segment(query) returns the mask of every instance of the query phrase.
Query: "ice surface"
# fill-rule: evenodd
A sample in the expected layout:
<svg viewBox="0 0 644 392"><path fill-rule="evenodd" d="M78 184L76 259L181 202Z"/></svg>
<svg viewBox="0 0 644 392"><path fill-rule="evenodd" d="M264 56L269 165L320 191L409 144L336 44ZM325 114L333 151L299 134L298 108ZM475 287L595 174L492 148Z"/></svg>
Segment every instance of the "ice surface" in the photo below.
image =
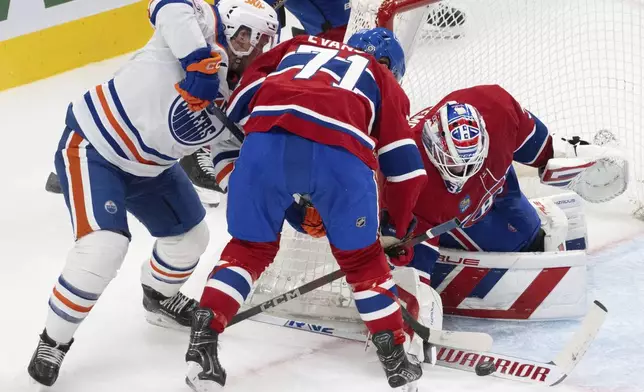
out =
<svg viewBox="0 0 644 392"><path fill-rule="evenodd" d="M0 357L0 392L35 391L39 388L29 383L26 367L44 324L49 293L64 264L66 253L72 244L71 224L62 197L44 192L44 183L53 166L53 155L63 128L64 115L68 102L89 87L106 79L125 58L118 58L15 89L0 93L0 127L4 148L0 163L1 193L0 242L3 259L0 292L2 303ZM145 323L138 275L141 262L148 259L153 240L136 220L130 219L133 242L121 271L78 331L75 343L66 359L58 382L50 391L73 392L155 391L160 392L189 391L183 381L185 366L183 360L188 338L187 333L162 329ZM590 241L593 248L591 278L593 297L602 300L609 310L609 317L597 340L571 377L557 391L644 392L644 334L642 253L644 249L644 223L612 210L590 211ZM365 353L361 344L247 321L229 329L222 338L221 358L228 372L227 391L389 391L374 354ZM578 322L522 323L505 323L458 319L445 322L447 328L488 331L495 337L494 351L548 361L572 333ZM439 368L429 368L420 383L420 391L481 392L537 391L541 388ZM227 238L224 204L208 213L207 220L211 229L212 241L197 270L183 291L196 297Z"/></svg>

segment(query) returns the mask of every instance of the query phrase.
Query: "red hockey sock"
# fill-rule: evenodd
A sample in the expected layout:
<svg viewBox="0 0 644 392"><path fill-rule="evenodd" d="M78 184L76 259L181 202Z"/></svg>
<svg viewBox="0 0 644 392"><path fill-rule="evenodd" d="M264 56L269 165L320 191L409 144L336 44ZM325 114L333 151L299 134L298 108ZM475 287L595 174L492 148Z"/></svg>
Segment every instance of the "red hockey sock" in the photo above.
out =
<svg viewBox="0 0 644 392"><path fill-rule="evenodd" d="M203 292L200 303L200 307L209 308L213 311L215 317L211 323L211 327L218 332L222 332L246 299L252 287L253 283L273 260L279 248L279 242L259 243L232 239L222 252L220 264L214 268Z"/></svg>

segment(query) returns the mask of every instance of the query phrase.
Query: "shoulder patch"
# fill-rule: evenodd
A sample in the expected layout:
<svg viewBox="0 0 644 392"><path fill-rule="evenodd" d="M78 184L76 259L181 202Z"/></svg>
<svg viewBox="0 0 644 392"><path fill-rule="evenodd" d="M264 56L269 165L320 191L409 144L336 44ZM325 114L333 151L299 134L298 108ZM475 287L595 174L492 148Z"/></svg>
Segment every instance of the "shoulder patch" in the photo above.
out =
<svg viewBox="0 0 644 392"><path fill-rule="evenodd" d="M461 213L463 213L469 208L471 204L471 200L469 195L468 193L459 203L459 209Z"/></svg>

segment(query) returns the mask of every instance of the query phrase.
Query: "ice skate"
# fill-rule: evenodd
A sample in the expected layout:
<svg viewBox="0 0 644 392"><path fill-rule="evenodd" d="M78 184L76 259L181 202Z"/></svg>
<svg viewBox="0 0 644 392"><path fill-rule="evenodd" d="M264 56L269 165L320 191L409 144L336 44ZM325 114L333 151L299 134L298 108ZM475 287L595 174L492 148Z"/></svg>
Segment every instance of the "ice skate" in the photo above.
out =
<svg viewBox="0 0 644 392"><path fill-rule="evenodd" d="M392 388L396 388L406 386L403 390L410 391L415 391L416 389L414 382L422 376L422 369L420 364L410 361L405 352L402 344L395 345L392 331L383 331L373 335L372 341L377 350L377 354L385 372L389 384Z"/></svg>
<svg viewBox="0 0 644 392"><path fill-rule="evenodd" d="M183 157L180 161L181 166L187 174L194 186L202 203L209 207L217 207L220 202L220 196L223 191L219 186L216 180L216 176L211 156L211 150L207 147L202 147L190 155Z"/></svg>
<svg viewBox="0 0 644 392"><path fill-rule="evenodd" d="M66 344L59 344L48 336L45 329L40 336L40 340L28 366L28 373L34 380L43 385L48 386L52 386L57 380L61 364L73 341L73 340Z"/></svg>
<svg viewBox="0 0 644 392"><path fill-rule="evenodd" d="M211 392L217 390L225 385L226 379L226 373L219 362L217 348L219 334L215 331L211 329L210 324L213 317L213 313L210 309L198 308L194 313L192 321L192 326L189 346L185 358L188 368L185 381L195 392Z"/></svg>
<svg viewBox="0 0 644 392"><path fill-rule="evenodd" d="M146 311L146 319L149 323L163 327L168 328L181 330L190 328L193 314L198 305L197 301L186 296L180 292L173 296L168 298L150 287L143 285L144 296L143 299L143 305Z"/></svg>

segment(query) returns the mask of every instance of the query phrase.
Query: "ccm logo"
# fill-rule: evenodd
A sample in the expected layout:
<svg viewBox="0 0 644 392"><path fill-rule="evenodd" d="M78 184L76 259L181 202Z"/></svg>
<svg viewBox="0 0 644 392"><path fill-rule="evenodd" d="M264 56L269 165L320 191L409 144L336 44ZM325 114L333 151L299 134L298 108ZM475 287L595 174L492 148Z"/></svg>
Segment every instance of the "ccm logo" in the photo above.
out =
<svg viewBox="0 0 644 392"><path fill-rule="evenodd" d="M480 262L481 261L477 259L465 258L453 258L447 255L439 255L438 260L440 262L454 264L459 264L471 266L478 266Z"/></svg>

